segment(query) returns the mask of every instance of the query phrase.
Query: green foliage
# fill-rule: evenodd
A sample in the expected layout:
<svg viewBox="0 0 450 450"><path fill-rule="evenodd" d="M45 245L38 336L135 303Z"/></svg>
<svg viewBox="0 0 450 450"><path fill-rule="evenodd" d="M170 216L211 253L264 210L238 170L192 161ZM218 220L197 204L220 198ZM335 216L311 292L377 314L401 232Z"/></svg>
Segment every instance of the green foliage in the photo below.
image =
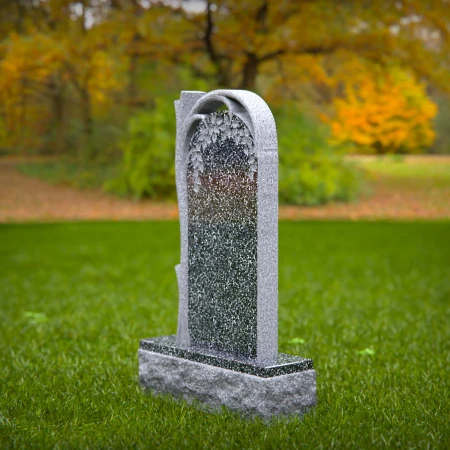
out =
<svg viewBox="0 0 450 450"><path fill-rule="evenodd" d="M288 106L278 111L277 118L278 134L280 138L280 202L303 205L316 205L335 200L347 201L355 198L361 186L361 173L351 164L344 161L342 156L337 154L337 150L328 143L327 134L327 127L308 117L292 106ZM122 140L121 147L124 153L124 160L120 176L105 185L106 190L124 195L130 194L138 198L148 197L156 199L167 198L175 194L174 179L175 114L168 99L159 99L152 111L139 113L130 119L127 136Z"/></svg>
<svg viewBox="0 0 450 450"><path fill-rule="evenodd" d="M101 117L96 119L91 135L87 141L83 137L83 124L79 118L72 118L67 128L65 145L66 150L61 153L63 157L75 161L80 165L112 165L113 162L117 162L121 153L118 147L118 144L126 131L127 121L129 117L129 111L124 105L115 105L110 114L106 117ZM52 138L50 135L49 144L51 143Z"/></svg>
<svg viewBox="0 0 450 450"><path fill-rule="evenodd" d="M69 159L56 162L44 162L21 164L16 167L24 174L41 179L52 184L61 184L80 189L88 189L99 188L107 181L116 176L117 168L116 164L81 163L75 163Z"/></svg>
<svg viewBox="0 0 450 450"><path fill-rule="evenodd" d="M157 99L154 108L150 111L142 111L131 117L128 124L128 131L122 140L120 146L123 152L123 162L119 177L105 183L105 190L125 195L132 195L138 198L148 197L155 199L162 199L173 197L175 193L175 172L174 168L175 152L175 114L172 101Z"/></svg>
<svg viewBox="0 0 450 450"><path fill-rule="evenodd" d="M279 140L279 158L280 162L279 177L279 190L280 202L284 203L311 206L325 203L331 201L347 201L355 199L360 190L363 183L363 174L356 166L343 160L343 148L338 148L331 145L328 140L329 131L326 125L318 123L314 118L303 113L292 104L288 104L276 113L276 117Z"/></svg>
<svg viewBox="0 0 450 450"><path fill-rule="evenodd" d="M434 99L437 103L438 107L438 113L435 119L436 136L436 140L434 145L429 153L444 154L450 154L450 98L447 94L446 96L442 95L443 96L438 96Z"/></svg>
<svg viewBox="0 0 450 450"><path fill-rule="evenodd" d="M414 185L425 183L434 183L435 185L450 186L450 158L443 156L428 156L420 157L410 156L393 155L391 156L383 156L375 158L365 158L363 157L357 158L357 163L363 167L368 172L376 176L381 177L389 178L398 182L408 182Z"/></svg>
<svg viewBox="0 0 450 450"><path fill-rule="evenodd" d="M137 382L137 348L140 338L175 333L177 316L177 284L173 267L179 260L179 226L177 222L154 222L146 223L83 223L0 225L0 448L178 449L211 448L235 449L424 448L450 448L450 347L450 310L448 306L450 287L450 223L367 223L281 222L280 227L279 306L279 351L313 358L317 375L318 406L302 419L276 420L268 424L255 420L245 420L233 413L209 414L167 397L144 395ZM294 337L304 338L304 343L289 344Z"/></svg>

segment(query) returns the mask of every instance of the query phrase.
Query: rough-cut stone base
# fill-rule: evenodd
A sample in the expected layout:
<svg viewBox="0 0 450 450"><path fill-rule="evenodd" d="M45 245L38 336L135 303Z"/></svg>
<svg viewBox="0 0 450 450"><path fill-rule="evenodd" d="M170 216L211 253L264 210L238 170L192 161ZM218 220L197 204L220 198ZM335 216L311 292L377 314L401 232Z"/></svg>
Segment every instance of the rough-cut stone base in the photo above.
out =
<svg viewBox="0 0 450 450"><path fill-rule="evenodd" d="M146 350L139 349L139 381L143 387L159 393L170 393L190 401L195 400L199 401L211 410L218 410L223 405L232 410L240 412L247 416L258 416L268 419L274 416L299 415L305 412L316 403L316 370L309 370L266 378L235 371Z"/></svg>

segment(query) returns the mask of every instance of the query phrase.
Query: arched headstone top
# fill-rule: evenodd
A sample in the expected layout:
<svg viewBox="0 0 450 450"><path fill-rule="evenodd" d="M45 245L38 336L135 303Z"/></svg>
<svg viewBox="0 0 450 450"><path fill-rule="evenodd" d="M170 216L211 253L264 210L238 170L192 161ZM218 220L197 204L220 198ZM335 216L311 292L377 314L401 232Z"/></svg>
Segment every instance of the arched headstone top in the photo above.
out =
<svg viewBox="0 0 450 450"><path fill-rule="evenodd" d="M278 179L277 139L274 118L267 104L255 93L239 90L218 90L207 93L184 91L176 103L177 121L176 173L181 235L181 260L176 269L179 285L179 313L177 343L185 347L192 345L268 362L277 360L277 345Z"/></svg>
<svg viewBox="0 0 450 450"><path fill-rule="evenodd" d="M244 90L217 90L207 93L183 91L179 102L187 104L185 120L182 130L186 140L189 140L198 122L202 120L207 115L215 112L223 106L227 107L228 111L238 116L248 126L254 137L257 143L256 152L258 153L266 149L277 151L277 138L275 121L269 107L263 99L256 94L252 92ZM198 100L192 105L192 97ZM187 111L190 105L191 109Z"/></svg>

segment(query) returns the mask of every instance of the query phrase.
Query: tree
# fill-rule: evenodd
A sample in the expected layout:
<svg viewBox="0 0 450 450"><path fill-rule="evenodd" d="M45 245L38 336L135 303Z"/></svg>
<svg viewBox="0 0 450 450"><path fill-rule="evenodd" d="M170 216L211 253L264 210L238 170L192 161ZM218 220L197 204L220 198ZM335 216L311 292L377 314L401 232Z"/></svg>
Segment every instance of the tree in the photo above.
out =
<svg viewBox="0 0 450 450"><path fill-rule="evenodd" d="M437 114L437 107L427 96L424 84L417 82L411 74L397 68L393 68L386 72L370 73L360 72L357 80L345 82L345 96L334 100L335 112L334 118L330 121L334 140L338 143L350 142L356 144L356 151L382 154L387 153L416 153L431 145L435 137L432 121Z"/></svg>
<svg viewBox="0 0 450 450"><path fill-rule="evenodd" d="M0 113L3 119L3 123L6 130L4 146L9 147L17 147L36 148L36 133L39 137L43 122L48 116L48 110L43 114L47 108L42 107L49 93L47 89L50 78L58 69L59 63L58 53L47 38L37 33L32 33L25 37L12 32L9 39L3 46L4 57L0 62Z"/></svg>
<svg viewBox="0 0 450 450"><path fill-rule="evenodd" d="M79 106L82 128L82 138L78 145L80 157L88 156L94 152L92 139L94 115L110 104L112 95L121 88L121 67L118 55L111 51L102 29L103 23L88 27L86 15L87 1L76 3L80 6L75 12L70 9L71 2L66 0L51 2L41 2L40 14L36 14L36 20L21 35L13 31L4 42L2 48L3 57L0 63L0 84L1 114L9 139L9 145L17 147L18 142L23 140L25 130L30 132L30 142L22 142L22 146L30 147L32 141L39 144L38 136L44 134L42 130L34 128L47 121L49 134L55 128L54 149L59 152L63 151L66 134L66 110L69 99L74 100Z"/></svg>
<svg viewBox="0 0 450 450"><path fill-rule="evenodd" d="M301 56L319 57L345 50L367 60L381 64L395 63L409 68L419 75L447 89L450 84L450 9L447 0L412 0L405 2L381 0L375 2L314 0L307 1L291 0L248 0L244 2L229 0L206 0L204 13L196 14L186 12L180 4L176 10L185 20L186 58L197 73L207 77L213 75L218 86L256 90L258 77L266 72L272 63Z"/></svg>
<svg viewBox="0 0 450 450"><path fill-rule="evenodd" d="M80 122L81 137L78 141L81 154L96 154L93 142L95 126L110 104L125 105L126 114L134 114L134 109L154 104L159 90L148 86L162 67L171 90L179 90L175 74L189 71L208 88L242 88L258 91L271 101L297 99L306 93L322 111L351 88L345 84L351 80L355 90L358 66L351 67L348 61L356 61L368 70L387 71L392 65L411 73L417 80L450 90L450 10L448 0L368 1L326 0L205 0L203 10L192 11L187 0L24 0L15 2L0 0L0 121L10 139L23 140L23 136L43 136L55 151L63 152L68 138L68 123Z"/></svg>

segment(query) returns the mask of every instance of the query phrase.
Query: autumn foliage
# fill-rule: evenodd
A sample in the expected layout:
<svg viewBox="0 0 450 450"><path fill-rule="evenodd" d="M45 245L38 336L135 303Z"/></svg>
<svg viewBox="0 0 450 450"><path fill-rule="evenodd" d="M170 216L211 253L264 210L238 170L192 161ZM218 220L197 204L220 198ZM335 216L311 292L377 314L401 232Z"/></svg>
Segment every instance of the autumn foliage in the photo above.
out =
<svg viewBox="0 0 450 450"><path fill-rule="evenodd" d="M333 140L339 143L355 143L354 151L359 152L384 154L389 153L417 153L422 151L433 143L435 136L432 121L437 112L437 106L428 98L424 85L415 81L414 77L402 70L390 70L389 72L366 74L356 82L350 80L345 83L345 94L341 97L335 98L333 102L335 113L330 123L333 135Z"/></svg>
<svg viewBox="0 0 450 450"><path fill-rule="evenodd" d="M300 109L310 110L331 124L333 143L351 142L355 151L383 153L392 152L418 152L432 145L434 137L433 124L436 108L427 93L431 90L450 91L450 9L446 0L350 2L322 0L245 0L166 1L150 0L23 0L15 2L0 0L0 150L4 152L30 151L76 155L82 159L99 158L105 151L118 153L128 121L159 104L160 96L171 102L181 89L243 88L256 91L277 107L293 100Z"/></svg>

